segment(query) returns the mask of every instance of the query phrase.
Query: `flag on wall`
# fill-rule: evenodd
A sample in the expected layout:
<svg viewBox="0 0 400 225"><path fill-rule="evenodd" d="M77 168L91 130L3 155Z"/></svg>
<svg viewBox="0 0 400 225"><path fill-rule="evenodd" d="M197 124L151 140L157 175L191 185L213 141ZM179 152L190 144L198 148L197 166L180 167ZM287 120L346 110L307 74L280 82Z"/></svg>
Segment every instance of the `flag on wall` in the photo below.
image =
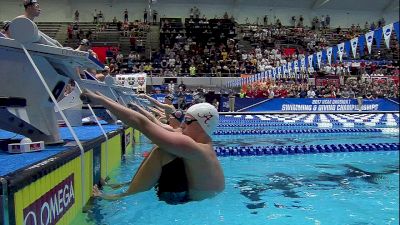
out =
<svg viewBox="0 0 400 225"><path fill-rule="evenodd" d="M337 45L338 49L338 54L340 63L342 60L342 59L344 52L344 46L345 44L343 43L341 43Z"/></svg>
<svg viewBox="0 0 400 225"><path fill-rule="evenodd" d="M322 52L321 51L319 52L317 52L317 60L318 68L321 68Z"/></svg>
<svg viewBox="0 0 400 225"><path fill-rule="evenodd" d="M299 67L298 64L298 60L295 60L294 63L294 68L295 74L297 72Z"/></svg>
<svg viewBox="0 0 400 225"><path fill-rule="evenodd" d="M353 38L352 40L351 38L351 42L350 40L353 56L353 58L356 58L356 53L358 42L358 38Z"/></svg>
<svg viewBox="0 0 400 225"><path fill-rule="evenodd" d="M364 35L360 35L358 38L358 43L360 56L363 56L364 55L364 51L365 37Z"/></svg>
<svg viewBox="0 0 400 225"><path fill-rule="evenodd" d="M400 44L400 33L399 26L399 22L395 22L393 25L393 27L395 31L397 38L397 39Z"/></svg>
<svg viewBox="0 0 400 225"><path fill-rule="evenodd" d="M327 51L327 56L328 64L331 65L332 53L332 47L328 47L330 48L327 48L326 53Z"/></svg>
<svg viewBox="0 0 400 225"><path fill-rule="evenodd" d="M366 43L369 55L371 53L371 49L373 41L374 33L374 31L371 31L365 34Z"/></svg>
<svg viewBox="0 0 400 225"><path fill-rule="evenodd" d="M312 67L313 65L313 55L314 54L310 55L306 58L308 58L308 67Z"/></svg>
<svg viewBox="0 0 400 225"><path fill-rule="evenodd" d="M351 53L351 45L350 41L346 41L345 44L345 50L344 54L346 54L348 58L349 56L350 58L351 54L350 51Z"/></svg>
<svg viewBox="0 0 400 225"><path fill-rule="evenodd" d="M376 41L376 45L378 49L380 48L382 37L382 28L379 28L374 31L374 36Z"/></svg>
<svg viewBox="0 0 400 225"><path fill-rule="evenodd" d="M287 64L284 64L283 67L283 72L286 76L288 73Z"/></svg>
<svg viewBox="0 0 400 225"><path fill-rule="evenodd" d="M338 53L338 49L337 45L335 46L333 46L332 54L333 56L333 60L331 61L336 62Z"/></svg>
<svg viewBox="0 0 400 225"><path fill-rule="evenodd" d="M393 27L393 23L389 24L383 27L383 32L385 43L387 48L390 48L389 43L390 45L390 39Z"/></svg>

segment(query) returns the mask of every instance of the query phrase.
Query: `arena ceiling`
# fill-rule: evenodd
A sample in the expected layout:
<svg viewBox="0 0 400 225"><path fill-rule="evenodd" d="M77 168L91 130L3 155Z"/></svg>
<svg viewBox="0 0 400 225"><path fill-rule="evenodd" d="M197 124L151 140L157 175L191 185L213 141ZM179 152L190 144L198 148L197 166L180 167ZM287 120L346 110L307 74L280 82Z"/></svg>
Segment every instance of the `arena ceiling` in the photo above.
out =
<svg viewBox="0 0 400 225"><path fill-rule="evenodd" d="M390 12L390 11L399 10L399 0L152 0L161 3L186 4L201 5L207 4L214 5L228 5L232 6L241 5L250 5L263 7L270 8L306 8L314 10L322 9L333 10L345 10ZM102 0L109 4L114 5L119 3L128 2L146 2L146 0ZM70 0L68 1L76 2L83 1L81 0ZM95 0L88 0L91 1L99 2Z"/></svg>

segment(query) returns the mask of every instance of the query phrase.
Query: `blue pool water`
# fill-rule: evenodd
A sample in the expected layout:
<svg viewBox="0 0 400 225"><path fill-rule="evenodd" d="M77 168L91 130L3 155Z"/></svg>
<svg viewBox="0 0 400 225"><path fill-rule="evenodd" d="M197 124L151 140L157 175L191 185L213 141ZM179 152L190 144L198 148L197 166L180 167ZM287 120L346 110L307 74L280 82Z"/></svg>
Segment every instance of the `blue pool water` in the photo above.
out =
<svg viewBox="0 0 400 225"><path fill-rule="evenodd" d="M399 151L384 151L380 152L364 152L293 155L230 157L220 157L226 180L226 190L212 199L180 205L171 205L158 201L154 190L132 196L113 202L102 200L96 200L89 211L76 219L73 224L175 224L180 225L217 224L240 225L255 224L304 225L308 224L317 225L364 225L399 224ZM303 134L248 135L214 135L215 146L273 146L333 144L398 143L399 137L398 133L385 134L381 133L355 133ZM116 183L130 181L143 158L142 153L151 149L151 143L146 138L142 138L142 142L135 145L135 154L127 156L121 167L111 173L111 182ZM120 192L109 189L105 189L106 192ZM289 127L279 127L279 129L293 129Z"/></svg>

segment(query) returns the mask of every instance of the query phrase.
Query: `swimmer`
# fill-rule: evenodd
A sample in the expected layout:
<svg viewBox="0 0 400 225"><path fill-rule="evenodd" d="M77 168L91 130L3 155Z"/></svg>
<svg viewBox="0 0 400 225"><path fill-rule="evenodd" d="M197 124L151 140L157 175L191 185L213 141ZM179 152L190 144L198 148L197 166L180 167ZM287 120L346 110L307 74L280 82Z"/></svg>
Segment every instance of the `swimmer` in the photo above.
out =
<svg viewBox="0 0 400 225"><path fill-rule="evenodd" d="M207 103L197 104L192 106L188 109L181 125L182 133L169 131L161 128L139 113L131 110L113 101L97 92L96 93L86 90L81 96L87 103L97 105L103 105L126 124L138 130L145 135L155 144L161 147L152 151L139 168L126 191L120 194L107 194L103 193L95 186L93 189L93 196L109 200L115 200L120 198L149 190L154 187L156 187L159 198L172 204L184 203L188 201L197 201L213 197L224 190L225 186L225 181L223 171L214 151L211 136L212 132L216 128L219 117L218 113L213 106Z"/></svg>
<svg viewBox="0 0 400 225"><path fill-rule="evenodd" d="M176 131L181 132L181 130L180 125L183 120L184 116L184 112L181 110L177 110L170 115L165 124L160 121L163 117L160 117L160 119L157 119L154 115L147 111L142 107L135 103L128 103L128 107L133 110L143 115L149 119L149 120L162 127L165 129L172 131Z"/></svg>
<svg viewBox="0 0 400 225"><path fill-rule="evenodd" d="M128 103L128 107L131 109L136 111L145 116L150 120L159 125L163 128L170 131L181 132L183 131L180 127L180 126L184 118L185 113L181 110L178 110L175 112L170 116L167 124L163 124L158 120L150 113L138 105L134 103ZM113 189L117 189L130 185L130 182L128 182L117 184L107 183L106 179L102 179L100 182L101 186L107 186ZM159 151L158 150L158 146L154 146L149 152L150 155L153 150ZM141 166L146 160L148 159L146 159L142 161Z"/></svg>
<svg viewBox="0 0 400 225"><path fill-rule="evenodd" d="M142 98L144 98L148 100L154 105L163 109L168 120L169 115L174 112L176 111L176 109L173 104L174 95L167 95L165 98L164 103L162 103L148 95L144 94L139 94L138 96Z"/></svg>

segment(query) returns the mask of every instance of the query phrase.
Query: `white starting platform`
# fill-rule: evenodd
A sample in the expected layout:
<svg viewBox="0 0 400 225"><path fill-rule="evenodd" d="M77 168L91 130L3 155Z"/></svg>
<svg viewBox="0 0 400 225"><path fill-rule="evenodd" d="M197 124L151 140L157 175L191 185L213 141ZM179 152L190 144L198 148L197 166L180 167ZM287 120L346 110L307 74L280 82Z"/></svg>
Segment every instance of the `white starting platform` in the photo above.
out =
<svg viewBox="0 0 400 225"><path fill-rule="evenodd" d="M104 83L97 80L82 79L79 72L87 68L103 70L103 65L88 53L67 48L41 44L37 42L40 38L36 24L25 18L17 18L10 22L10 39L0 34L0 77L1 81L0 96L0 129L6 130L26 136L35 141L43 141L47 143L57 143L62 141L60 137L59 132L56 113L54 109L55 105L62 111L70 107L81 109L83 104L79 98L73 98L60 103L64 97L64 89L71 79L75 81L79 90L86 89L99 92L125 106L130 102L135 100L135 91L117 84L112 77L107 77Z"/></svg>

